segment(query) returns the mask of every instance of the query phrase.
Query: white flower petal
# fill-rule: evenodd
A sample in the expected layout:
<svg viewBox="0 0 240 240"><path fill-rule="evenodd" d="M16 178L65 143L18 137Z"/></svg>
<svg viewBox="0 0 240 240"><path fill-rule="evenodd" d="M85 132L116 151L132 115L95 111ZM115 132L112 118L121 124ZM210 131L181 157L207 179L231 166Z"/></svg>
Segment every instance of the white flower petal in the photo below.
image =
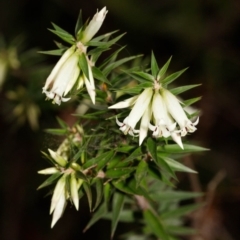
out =
<svg viewBox="0 0 240 240"><path fill-rule="evenodd" d="M96 94L95 90L95 86L92 85L85 75L83 76L85 85L89 95L93 103L94 105L95 103L95 98Z"/></svg>
<svg viewBox="0 0 240 240"><path fill-rule="evenodd" d="M140 126L139 137L139 146L140 146L145 138L146 138L147 134L150 121L152 113L152 110L150 106L148 107L147 107L142 117Z"/></svg>
<svg viewBox="0 0 240 240"><path fill-rule="evenodd" d="M184 149L181 138L180 134L176 132L172 132L171 135L171 136L173 140L174 141L183 149Z"/></svg>
<svg viewBox="0 0 240 240"><path fill-rule="evenodd" d="M51 200L50 215L53 212L57 205L61 196L65 194L64 191L65 193L65 185L66 175L63 175L58 181L55 187L53 195Z"/></svg>
<svg viewBox="0 0 240 240"><path fill-rule="evenodd" d="M182 129L185 125L185 123L188 119L183 109L180 104L178 99L169 91L167 89L163 89L162 87L162 95L167 107L167 109L168 111L175 120L179 125Z"/></svg>
<svg viewBox="0 0 240 240"><path fill-rule="evenodd" d="M74 52L75 46L73 46L67 50L62 56L53 69L47 79L45 85L43 89L46 90L48 89L49 85L51 85L54 80L54 79L56 76L56 75L62 66L66 61Z"/></svg>
<svg viewBox="0 0 240 240"><path fill-rule="evenodd" d="M151 100L152 96L153 93L152 88L147 88L141 93L137 99L135 104L129 115L129 117L127 122L128 126L129 126L133 129L135 128L136 124L140 119L143 115L147 107L149 107L149 104Z"/></svg>
<svg viewBox="0 0 240 240"><path fill-rule="evenodd" d="M56 223L62 215L66 204L66 199L64 191L63 193L60 197L56 205L53 215L51 226L52 229Z"/></svg>
<svg viewBox="0 0 240 240"><path fill-rule="evenodd" d="M123 101L117 103L107 108L112 109L118 109L130 107L134 104L139 96L135 96L130 98L129 98Z"/></svg>
<svg viewBox="0 0 240 240"><path fill-rule="evenodd" d="M68 70L69 71L69 75L68 79L69 77L68 83L66 87L64 92L64 96L72 89L77 80L80 73L80 70L78 66L78 59L79 59L77 54L76 54L72 57L71 58L72 64L70 65ZM71 66L72 69L70 69Z"/></svg>
<svg viewBox="0 0 240 240"><path fill-rule="evenodd" d="M79 200L78 189L78 185L77 180L74 173L72 173L71 176L70 181L70 185L71 197L74 204L76 208L77 211L79 207Z"/></svg>

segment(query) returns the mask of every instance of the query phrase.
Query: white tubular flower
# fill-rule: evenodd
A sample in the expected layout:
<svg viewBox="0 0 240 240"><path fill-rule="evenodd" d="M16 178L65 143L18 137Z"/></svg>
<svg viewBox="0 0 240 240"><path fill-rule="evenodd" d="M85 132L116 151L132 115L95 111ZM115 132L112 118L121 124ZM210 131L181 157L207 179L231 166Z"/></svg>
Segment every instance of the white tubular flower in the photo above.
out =
<svg viewBox="0 0 240 240"><path fill-rule="evenodd" d="M53 228L56 223L62 215L64 208L66 204L66 199L65 194L62 194L59 199L57 204L56 205L53 215L52 221L51 224L51 228Z"/></svg>
<svg viewBox="0 0 240 240"><path fill-rule="evenodd" d="M180 127L181 136L185 136L188 132L192 133L193 132L198 128L194 127L198 124L199 119L198 119L193 123L188 119L179 101L171 92L166 89L162 88L161 91L162 95L168 111L173 118L178 124Z"/></svg>
<svg viewBox="0 0 240 240"><path fill-rule="evenodd" d="M78 78L80 71L78 64L79 57L77 52L75 52L75 47L73 46L66 51L55 66L47 79L44 88L43 86L43 91L46 95L48 99L53 99L53 103L60 105L62 100L64 102L69 100L71 98L63 98L73 87ZM49 90L47 89L52 88Z"/></svg>
<svg viewBox="0 0 240 240"><path fill-rule="evenodd" d="M116 119L117 124L120 126L120 130L124 132L124 134L130 133L129 134L135 137L134 133L139 133L139 145L141 145L142 141L143 141L147 134L147 130L146 126L148 126L150 121L151 111L151 107L150 103L152 98L153 92L152 88L146 88L141 94L136 97L130 98L122 102L120 102L114 105L109 107L110 109L132 107L130 106L134 105L128 117L126 117L122 123ZM137 123L142 117L142 120L140 126L140 130L135 130L135 127Z"/></svg>
<svg viewBox="0 0 240 240"><path fill-rule="evenodd" d="M170 135L174 141L183 149L183 147L180 134L175 129L176 127L176 123L174 123L172 118L170 117L163 99L159 92L157 91L156 91L153 97L152 107L153 115L153 122L154 120L156 127L151 124L149 124L149 129L154 132L153 133L153 137L157 137L155 138L161 137L168 138Z"/></svg>
<svg viewBox="0 0 240 240"><path fill-rule="evenodd" d="M85 43L91 40L96 33L97 33L101 26L103 22L108 11L107 12L106 7L104 7L101 11L96 13L86 28L83 33L83 38L80 40L84 43Z"/></svg>
<svg viewBox="0 0 240 240"><path fill-rule="evenodd" d="M54 210L51 226L52 228L62 215L66 202L66 193L65 189L66 179L66 175L63 175L58 181L54 190L54 192L52 197L50 211L50 215Z"/></svg>

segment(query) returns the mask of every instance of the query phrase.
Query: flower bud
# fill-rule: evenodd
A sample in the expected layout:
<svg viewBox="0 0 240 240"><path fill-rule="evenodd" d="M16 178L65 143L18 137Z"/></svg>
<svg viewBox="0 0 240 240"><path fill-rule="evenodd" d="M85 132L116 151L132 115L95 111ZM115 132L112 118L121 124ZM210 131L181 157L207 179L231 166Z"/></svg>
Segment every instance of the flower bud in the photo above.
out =
<svg viewBox="0 0 240 240"><path fill-rule="evenodd" d="M83 38L80 40L84 43L86 43L91 40L96 33L97 33L101 26L103 22L108 11L107 12L106 7L104 7L101 11L96 13L86 28L83 33Z"/></svg>

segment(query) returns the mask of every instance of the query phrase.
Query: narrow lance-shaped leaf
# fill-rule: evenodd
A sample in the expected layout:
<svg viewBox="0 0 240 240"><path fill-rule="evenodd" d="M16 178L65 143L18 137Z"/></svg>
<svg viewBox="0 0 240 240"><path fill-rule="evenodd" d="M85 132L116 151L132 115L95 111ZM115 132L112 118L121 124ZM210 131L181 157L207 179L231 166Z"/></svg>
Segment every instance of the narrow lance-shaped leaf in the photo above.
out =
<svg viewBox="0 0 240 240"><path fill-rule="evenodd" d="M195 98L194 98L183 101L184 105L184 107L189 106L198 101L202 98L201 97L197 97Z"/></svg>
<svg viewBox="0 0 240 240"><path fill-rule="evenodd" d="M65 41L73 45L75 40L73 36L72 35L61 32L57 32L59 31L49 29L49 31L50 31Z"/></svg>
<svg viewBox="0 0 240 240"><path fill-rule="evenodd" d="M78 40L78 33L82 26L83 25L82 20L82 10L80 10L77 21L75 27L75 35L77 38Z"/></svg>
<svg viewBox="0 0 240 240"><path fill-rule="evenodd" d="M90 211L92 211L92 193L90 185L86 182L84 182L83 185L83 187L88 199L89 207Z"/></svg>
<svg viewBox="0 0 240 240"><path fill-rule="evenodd" d="M203 206L205 204L199 203L201 204L193 204L185 206L179 207L173 210L161 214L161 218L164 219L177 218L183 216L192 212L195 210L196 210Z"/></svg>
<svg viewBox="0 0 240 240"><path fill-rule="evenodd" d="M167 144L169 145L160 146L159 145L157 149L160 154L160 152L165 153L177 154L181 153L182 154L194 152L208 151L210 149L208 149L201 147L193 145L188 144L184 144L184 149L182 149L176 144Z"/></svg>
<svg viewBox="0 0 240 240"><path fill-rule="evenodd" d="M174 178L176 179L176 177L174 173L167 163L162 159L163 158L158 157L157 152L157 148L156 141L151 138L148 138L147 143L147 148L152 158L157 165L168 173Z"/></svg>
<svg viewBox="0 0 240 240"><path fill-rule="evenodd" d="M107 33L104 34L96 37L92 39L93 42L97 42L102 40L103 39L107 39L113 34L119 31L120 30L117 30Z"/></svg>
<svg viewBox="0 0 240 240"><path fill-rule="evenodd" d="M56 173L52 175L43 182L37 189L38 190L52 184L52 182L53 184L55 180L59 178L62 174L63 173L59 172L57 173Z"/></svg>
<svg viewBox="0 0 240 240"><path fill-rule="evenodd" d="M171 93L175 95L177 95L191 89L202 85L200 84L195 84L191 85L188 85L175 88L171 89L170 90Z"/></svg>
<svg viewBox="0 0 240 240"><path fill-rule="evenodd" d="M188 68L186 68L184 69L174 73L163 79L161 83L165 86L166 86L175 80L185 72Z"/></svg>
<svg viewBox="0 0 240 240"><path fill-rule="evenodd" d="M107 66L106 67L103 71L103 74L108 75L111 71L124 63L125 63L138 57L140 57L143 55L136 55L138 56L127 57L119 60L115 62L111 63Z"/></svg>
<svg viewBox="0 0 240 240"><path fill-rule="evenodd" d="M161 83L162 81L161 82L162 78L166 72L171 61L171 57L172 58L171 56L169 59L159 71L159 73L157 75L157 79L161 79L160 80Z"/></svg>
<svg viewBox="0 0 240 240"><path fill-rule="evenodd" d="M94 224L103 217L105 216L107 211L106 206L105 204L102 204L94 214L91 219L87 225L84 229L83 232L85 232Z"/></svg>
<svg viewBox="0 0 240 240"><path fill-rule="evenodd" d="M68 35L72 37L72 35L65 30L60 27L54 23L52 23L53 26L55 30L59 32L60 33L64 33L62 34Z"/></svg>
<svg viewBox="0 0 240 240"><path fill-rule="evenodd" d="M111 84L105 76L101 71L101 70L94 66L92 68L93 76L94 78L99 80L100 81L108 84L111 85Z"/></svg>
<svg viewBox="0 0 240 240"><path fill-rule="evenodd" d="M203 193L197 192L190 192L180 191L166 190L164 191L154 192L154 198L157 200L162 202L165 201L169 202L174 201L180 201L195 198L200 197L204 194Z"/></svg>
<svg viewBox="0 0 240 240"><path fill-rule="evenodd" d="M112 217L111 234L111 238L113 238L115 232L119 219L120 214L122 210L124 203L124 195L120 193L115 193L113 197L112 213Z"/></svg>
<svg viewBox="0 0 240 240"><path fill-rule="evenodd" d="M157 75L159 71L159 69L155 56L153 52L152 51L151 58L151 69L152 75L153 75L155 79L157 79Z"/></svg>
<svg viewBox="0 0 240 240"><path fill-rule="evenodd" d="M160 220L151 210L148 209L143 212L145 222L151 230L154 235L163 240L169 240L169 237Z"/></svg>
<svg viewBox="0 0 240 240"><path fill-rule="evenodd" d="M58 122L58 123L62 128L67 129L68 127L68 126L63 120L58 117L56 118Z"/></svg>
<svg viewBox="0 0 240 240"><path fill-rule="evenodd" d="M79 66L80 68L83 72L87 78L88 80L89 78L88 63L88 62L84 53L81 53L79 56Z"/></svg>
<svg viewBox="0 0 240 240"><path fill-rule="evenodd" d="M102 69L108 65L106 64L108 64L115 61L118 55L126 46L124 46L118 49L114 52L107 58L105 59L103 63L98 67L101 69Z"/></svg>
<svg viewBox="0 0 240 240"><path fill-rule="evenodd" d="M131 173L135 170L137 169L134 167L129 167L127 168L115 168L107 170L105 174L106 174L106 177L111 178L120 178L125 177Z"/></svg>
<svg viewBox="0 0 240 240"><path fill-rule="evenodd" d="M189 227L179 226L171 225L167 225L166 228L167 232L175 235L184 235L184 236L197 234L197 230Z"/></svg>
<svg viewBox="0 0 240 240"><path fill-rule="evenodd" d="M104 48L107 47L107 48L114 44L115 43L121 38L125 35L125 34L126 33L122 34L109 41L105 42L104 40L104 42L94 41L94 39L90 41L86 44L87 46L104 47Z"/></svg>
<svg viewBox="0 0 240 240"><path fill-rule="evenodd" d="M147 73L143 72L135 72L134 71L133 76L137 75L144 79L146 81L150 81L152 84L154 81L154 77L151 75Z"/></svg>
<svg viewBox="0 0 240 240"><path fill-rule="evenodd" d="M114 152L115 151L111 150L110 151L103 153L95 158L93 158L89 160L83 165L83 169L86 169L95 165L96 165L97 169L99 170L104 167L107 163L112 158L114 154Z"/></svg>
<svg viewBox="0 0 240 240"><path fill-rule="evenodd" d="M97 178L95 179L96 193L96 200L95 207L94 205L93 211L95 211L95 210L99 205L102 199L103 195L103 180L99 178Z"/></svg>
<svg viewBox="0 0 240 240"><path fill-rule="evenodd" d="M40 53L50 55L54 55L59 56L63 55L63 54L65 51L65 49L54 49L56 50L42 51L38 51L38 53Z"/></svg>
<svg viewBox="0 0 240 240"><path fill-rule="evenodd" d="M138 165L135 175L136 182L137 188L140 185L142 180L146 177L148 170L148 166L146 162L147 161L142 160Z"/></svg>
<svg viewBox="0 0 240 240"><path fill-rule="evenodd" d="M45 132L55 135L62 135L60 136L65 135L67 134L67 130L63 129L45 129Z"/></svg>
<svg viewBox="0 0 240 240"><path fill-rule="evenodd" d="M197 173L197 172L188 167L185 166L179 162L176 161L170 158L166 157L162 157L173 170L176 171L186 172L193 173Z"/></svg>

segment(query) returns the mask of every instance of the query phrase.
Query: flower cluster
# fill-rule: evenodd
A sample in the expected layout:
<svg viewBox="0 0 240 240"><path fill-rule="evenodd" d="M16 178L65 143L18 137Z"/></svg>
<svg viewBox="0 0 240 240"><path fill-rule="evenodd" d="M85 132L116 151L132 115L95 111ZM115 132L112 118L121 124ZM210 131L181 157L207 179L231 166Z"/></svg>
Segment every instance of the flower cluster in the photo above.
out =
<svg viewBox="0 0 240 240"><path fill-rule="evenodd" d="M68 48L57 63L48 77L45 84L43 88L43 93L45 93L48 99L53 99L53 103L60 105L62 101L65 102L71 99L65 97L75 85L77 90L81 88L85 84L86 87L93 104L95 104L95 87L93 75L92 70L92 65L94 64L88 57L86 53L87 49L86 43L88 43L99 30L104 20L107 13L106 6L101 11L96 13L93 18L82 32L81 31L81 36L72 47ZM84 72L81 68L79 62L82 58L88 68Z"/></svg>
<svg viewBox="0 0 240 240"><path fill-rule="evenodd" d="M195 122L189 120L178 99L167 89L162 87L158 80L154 80L153 88L147 88L140 94L113 105L108 108L113 109L120 109L122 108L133 107L130 113L121 123L117 118L116 121L119 127L120 125L120 130L124 132L124 134L129 134L133 136L139 136L139 145L141 145L143 141L146 137L149 129L153 132L153 137L157 138L162 137L166 138L170 137L183 149L181 137L185 136L188 132L192 133L196 130L196 126L198 122L198 118ZM136 126L141 118L140 128L139 130L135 129Z"/></svg>
<svg viewBox="0 0 240 240"><path fill-rule="evenodd" d="M53 151L50 148L49 151L50 155L56 165L55 167L51 167L43 170L38 171L39 174L49 175L56 174L61 175L55 187L52 198L51 202L50 211L51 215L53 212L53 216L51 226L52 228L62 215L63 212L67 203L67 199L71 199L77 211L79 207L79 198L78 191L82 184L83 184L83 180L76 177L76 169L79 171L80 167L77 163L72 163L70 167L67 167L68 162L66 158ZM40 188L44 186L40 186Z"/></svg>

